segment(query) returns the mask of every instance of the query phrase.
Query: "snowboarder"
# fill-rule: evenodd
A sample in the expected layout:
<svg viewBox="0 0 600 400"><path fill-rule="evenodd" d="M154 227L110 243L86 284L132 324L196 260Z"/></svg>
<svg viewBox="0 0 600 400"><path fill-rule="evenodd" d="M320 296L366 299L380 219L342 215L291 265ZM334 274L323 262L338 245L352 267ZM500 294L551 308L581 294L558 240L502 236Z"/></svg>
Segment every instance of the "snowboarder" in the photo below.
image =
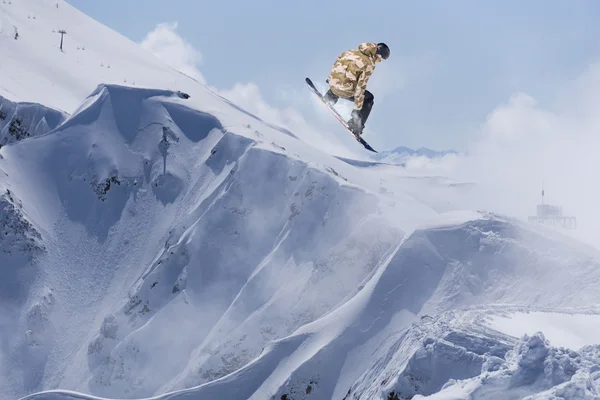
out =
<svg viewBox="0 0 600 400"><path fill-rule="evenodd" d="M361 135L374 103L374 95L366 89L368 80L374 71L376 63L389 58L390 48L384 43L362 43L355 49L343 52L336 60L327 81L330 87L322 99L332 106L335 105L340 97L354 102L354 107L348 125L351 131L357 136Z"/></svg>

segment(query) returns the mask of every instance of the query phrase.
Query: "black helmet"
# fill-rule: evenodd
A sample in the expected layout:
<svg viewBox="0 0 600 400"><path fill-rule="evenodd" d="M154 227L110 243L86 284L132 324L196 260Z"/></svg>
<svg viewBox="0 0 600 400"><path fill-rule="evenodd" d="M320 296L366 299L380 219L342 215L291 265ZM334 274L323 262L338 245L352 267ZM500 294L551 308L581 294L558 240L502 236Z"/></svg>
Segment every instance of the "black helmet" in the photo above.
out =
<svg viewBox="0 0 600 400"><path fill-rule="evenodd" d="M388 46L384 43L378 43L377 48L377 52L375 52L383 58L383 59L387 60L390 54L390 50Z"/></svg>

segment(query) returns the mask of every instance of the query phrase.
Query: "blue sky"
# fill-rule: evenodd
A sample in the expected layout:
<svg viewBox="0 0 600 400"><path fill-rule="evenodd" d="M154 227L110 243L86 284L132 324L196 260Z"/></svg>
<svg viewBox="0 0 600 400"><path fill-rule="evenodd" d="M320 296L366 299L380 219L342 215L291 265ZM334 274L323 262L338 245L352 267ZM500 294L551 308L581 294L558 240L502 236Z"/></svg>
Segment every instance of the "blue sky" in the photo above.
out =
<svg viewBox="0 0 600 400"><path fill-rule="evenodd" d="M478 130L490 113L516 92L525 92L545 107L551 107L557 92L600 58L600 2L593 0L501 0L492 1L468 0L370 1L340 0L289 2L274 0L231 1L165 0L67 0L71 4L92 17L138 43L160 23L177 22L177 33L200 53L199 69L209 85L225 90L239 83L253 83L258 87L265 102L274 107L293 107L310 119L310 110L296 96L310 96L303 83L304 76L310 76L315 81L324 81L334 60L339 53L364 41L385 41L391 48L391 59L378 66L368 88L375 94L375 106L368 124L372 142L384 149L400 146L463 149L478 136Z"/></svg>

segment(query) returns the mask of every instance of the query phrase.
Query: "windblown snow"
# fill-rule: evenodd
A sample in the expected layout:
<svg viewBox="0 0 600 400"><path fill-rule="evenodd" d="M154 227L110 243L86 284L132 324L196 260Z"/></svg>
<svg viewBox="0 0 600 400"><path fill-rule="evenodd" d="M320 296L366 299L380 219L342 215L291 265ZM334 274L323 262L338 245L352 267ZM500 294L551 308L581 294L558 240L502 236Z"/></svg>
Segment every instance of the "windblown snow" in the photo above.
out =
<svg viewBox="0 0 600 400"><path fill-rule="evenodd" d="M600 347L594 333L600 325L600 252L553 230L494 213L475 210L465 199L478 187L443 177L411 176L402 166L332 157L295 134L252 115L183 74L174 71L133 43L62 2L46 0L14 0L0 3L0 373L0 398L39 400L110 399L388 399L599 399ZM58 31L66 30L62 52Z"/></svg>

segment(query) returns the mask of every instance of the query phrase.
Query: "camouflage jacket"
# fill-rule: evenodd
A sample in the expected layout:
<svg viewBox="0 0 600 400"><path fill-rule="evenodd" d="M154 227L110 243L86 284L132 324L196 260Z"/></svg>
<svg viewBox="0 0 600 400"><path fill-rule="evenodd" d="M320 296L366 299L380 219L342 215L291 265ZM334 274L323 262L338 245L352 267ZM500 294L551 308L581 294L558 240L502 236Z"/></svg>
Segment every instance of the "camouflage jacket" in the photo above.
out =
<svg viewBox="0 0 600 400"><path fill-rule="evenodd" d="M368 80L374 71L377 55L377 43L363 43L358 46L358 50L348 50L341 54L335 62L328 78L331 91L335 94L343 98L354 98L354 108L358 110L362 109L366 89Z"/></svg>

